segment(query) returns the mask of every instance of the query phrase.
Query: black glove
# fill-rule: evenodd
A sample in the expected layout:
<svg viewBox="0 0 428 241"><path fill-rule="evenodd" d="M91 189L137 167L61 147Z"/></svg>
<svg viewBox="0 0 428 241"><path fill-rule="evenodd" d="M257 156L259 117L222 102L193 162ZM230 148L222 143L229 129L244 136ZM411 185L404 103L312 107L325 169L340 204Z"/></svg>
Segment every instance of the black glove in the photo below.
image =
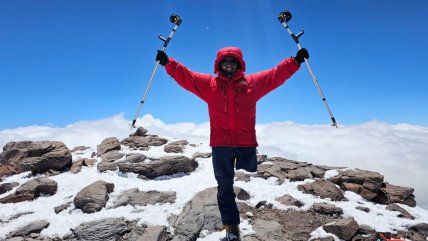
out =
<svg viewBox="0 0 428 241"><path fill-rule="evenodd" d="M295 57L293 58L300 64L304 62L304 59L309 59L309 54L307 50L308 49L303 48L301 49L297 52Z"/></svg>
<svg viewBox="0 0 428 241"><path fill-rule="evenodd" d="M158 62L163 66L165 66L168 62L168 57L164 51L158 50L157 50L156 61L160 61Z"/></svg>

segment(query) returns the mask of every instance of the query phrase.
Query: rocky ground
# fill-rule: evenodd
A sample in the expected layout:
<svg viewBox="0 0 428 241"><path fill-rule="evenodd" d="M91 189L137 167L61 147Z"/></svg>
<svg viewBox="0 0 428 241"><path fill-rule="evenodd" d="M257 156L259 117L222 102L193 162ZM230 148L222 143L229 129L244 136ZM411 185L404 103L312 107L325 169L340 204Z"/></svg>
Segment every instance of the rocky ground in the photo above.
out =
<svg viewBox="0 0 428 241"><path fill-rule="evenodd" d="M16 205L23 204L30 206L39 199L49 199L66 192L67 187L58 184L57 179L62 175L76 176L84 169L95 169L98 174L113 173L123 179L133 177L143 185L154 180L161 182L166 179L171 182L194 175L204 160L211 158L210 152L194 152L191 156L183 154L186 150L196 146L185 140L170 140L154 135L147 135L147 130L140 128L123 141L113 137L105 139L88 158L78 154L87 152L91 147L78 146L70 150L62 142L53 141L29 142L11 142L4 146L0 158L0 228L7 231L0 240L110 240L155 241L208 240L209 235L222 229L216 198L216 187L209 187L197 192L179 208L179 212L167 214L167 221L160 225L156 225L136 219L140 207L168 205L174 205L181 196L175 190L141 190L137 186L117 192L118 183L102 180L84 184L78 192L64 198L50 212L59 218L67 216L80 215L91 221L71 224L67 235L49 235L42 231L55 224L41 216L27 221L26 217L37 215L34 211L25 211L21 208L15 212L11 211ZM396 215L403 223L400 229L394 230L392 235L410 240L428 240L428 223L417 221L421 218L413 215L407 210L413 210L416 204L413 188L396 186L385 182L383 175L372 171L321 166L286 159L282 157L270 157L258 155L259 166L257 173L238 172L236 181L250 186L251 180L274 180L277 186L286 183L296 183L295 191L308 196L315 196L318 201L308 206L304 201L289 194L278 195L274 201L263 200L255 201L251 188L235 187L242 219L246 223L247 231L242 232L244 241L306 240L376 240L375 228L360 223L358 218L352 215L353 211L342 209L349 201L346 194L351 192L355 195L359 195L365 201L355 207L355 212L372 213L371 207L381 208ZM161 148L165 155L156 157L145 155L152 148ZM108 215L102 219L94 215L116 209L116 216ZM126 208L132 208L133 218L119 215ZM9 181L15 176L24 175L26 181L21 183ZM316 232L331 233L323 238L313 236ZM363 205L367 202L376 206Z"/></svg>

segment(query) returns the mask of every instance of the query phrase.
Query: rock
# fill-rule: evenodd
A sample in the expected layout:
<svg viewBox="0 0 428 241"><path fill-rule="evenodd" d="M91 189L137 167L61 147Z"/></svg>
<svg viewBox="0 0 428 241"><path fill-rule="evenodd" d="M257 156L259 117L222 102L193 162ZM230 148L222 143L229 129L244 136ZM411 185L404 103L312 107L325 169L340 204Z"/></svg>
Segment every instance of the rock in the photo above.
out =
<svg viewBox="0 0 428 241"><path fill-rule="evenodd" d="M14 194L11 194L1 199L0 198L0 203L14 203L24 201L28 201L33 200L38 197L42 194L49 195L54 195L57 190L57 184L56 182L45 177L39 177L41 178L36 178L25 183L18 187Z"/></svg>
<svg viewBox="0 0 428 241"><path fill-rule="evenodd" d="M217 202L217 191L215 186L204 190L198 193L189 201L185 205L180 215L171 217L168 221L172 227L175 227L173 241L190 240L196 240L202 230L207 230L211 232L222 229L222 224Z"/></svg>
<svg viewBox="0 0 428 241"><path fill-rule="evenodd" d="M19 183L15 182L11 183L6 183L0 184L0 194L3 194L13 189L14 187L19 186Z"/></svg>
<svg viewBox="0 0 428 241"><path fill-rule="evenodd" d="M203 153L197 152L195 153L194 153L192 157L193 159L200 158L211 158L212 154L213 153Z"/></svg>
<svg viewBox="0 0 428 241"><path fill-rule="evenodd" d="M118 163L108 162L101 162L97 164L97 169L99 172L112 171L116 171L118 168Z"/></svg>
<svg viewBox="0 0 428 241"><path fill-rule="evenodd" d="M400 213L398 216L399 217L410 219L414 220L415 218L403 208L396 204L389 204L388 206L387 204L386 210L392 211L396 211Z"/></svg>
<svg viewBox="0 0 428 241"><path fill-rule="evenodd" d="M79 160L72 162L72 164L70 170L71 173L75 174L80 172L82 168L83 164L83 159L79 159Z"/></svg>
<svg viewBox="0 0 428 241"><path fill-rule="evenodd" d="M110 218L108 219L103 219L90 222L84 223L75 228L71 230L74 236L72 240L99 241L116 241L135 240L143 234L143 228L136 226L136 222L130 222L122 218ZM132 239L126 236L134 237Z"/></svg>
<svg viewBox="0 0 428 241"><path fill-rule="evenodd" d="M12 237L21 236L25 236L32 233L40 233L41 231L49 226L49 222L42 220L38 220L40 221L35 221L28 224L24 226L19 228L15 231L12 232L7 236Z"/></svg>
<svg viewBox="0 0 428 241"><path fill-rule="evenodd" d="M153 146L159 146L163 145L169 141L165 138L161 138L156 136L143 136L145 137L138 136L134 136L132 137L123 139L120 144L122 144L129 147L130 148L139 148L148 149L148 147Z"/></svg>
<svg viewBox="0 0 428 241"><path fill-rule="evenodd" d="M257 164L262 164L262 163L267 161L268 157L267 159L267 155L257 155Z"/></svg>
<svg viewBox="0 0 428 241"><path fill-rule="evenodd" d="M413 188L397 186L385 183L385 187L380 188L378 194L374 200L377 203L383 204L398 203L407 205L411 207L415 207L416 205L415 197L413 194L414 190Z"/></svg>
<svg viewBox="0 0 428 241"><path fill-rule="evenodd" d="M114 162L122 158L122 157L126 155L117 151L110 151L110 152L103 154L100 155L102 160L102 162Z"/></svg>
<svg viewBox="0 0 428 241"><path fill-rule="evenodd" d="M331 233L335 235L339 238L345 240L351 240L353 236L355 236L359 229L358 223L351 217L352 218L347 218L338 220L333 222L331 222L323 226L323 228L326 232Z"/></svg>
<svg viewBox="0 0 428 241"><path fill-rule="evenodd" d="M234 185L233 190L234 188L234 192L238 200L249 200L250 198L250 196L248 192L243 189L239 187L235 187Z"/></svg>
<svg viewBox="0 0 428 241"><path fill-rule="evenodd" d="M355 208L361 211L369 213L370 212L370 208L368 208L363 206L359 206Z"/></svg>
<svg viewBox="0 0 428 241"><path fill-rule="evenodd" d="M89 185L81 190L74 198L73 202L76 208L81 209L85 213L92 213L100 211L106 204L109 198L108 194L114 191L114 184L102 181L98 181Z"/></svg>
<svg viewBox="0 0 428 241"><path fill-rule="evenodd" d="M150 226L145 229L143 234L142 235L137 241L164 241L168 240L167 228L164 226Z"/></svg>
<svg viewBox="0 0 428 241"><path fill-rule="evenodd" d="M377 192L383 184L384 176L376 172L369 171L357 169L353 170L349 170L341 171L340 170L338 175L329 179L329 180L338 185L345 191L352 191L359 194L363 197L368 200L373 200L377 196Z"/></svg>
<svg viewBox="0 0 428 241"><path fill-rule="evenodd" d="M426 223L419 223L411 227L410 228L410 229L416 232L426 240L428 236L428 224Z"/></svg>
<svg viewBox="0 0 428 241"><path fill-rule="evenodd" d="M168 144L164 146L164 152L169 153L182 153L185 146L186 145L188 145L188 141L186 140L178 140L180 141L175 141Z"/></svg>
<svg viewBox="0 0 428 241"><path fill-rule="evenodd" d="M274 220L270 220L256 219L254 222L253 226L253 230L255 230L257 234L257 236L262 237L263 237L263 240L276 241L284 241L284 235L285 231L283 226L281 224Z"/></svg>
<svg viewBox="0 0 428 241"><path fill-rule="evenodd" d="M83 161L83 165L86 166L90 167L95 166L95 165L97 161L98 160L94 159L84 158Z"/></svg>
<svg viewBox="0 0 428 241"><path fill-rule="evenodd" d="M340 207L336 207L335 205L324 203L317 203L313 204L312 208L315 212L327 215L339 215L343 214L343 211Z"/></svg>
<svg viewBox="0 0 428 241"><path fill-rule="evenodd" d="M343 193L340 189L336 187L334 183L331 182L324 179L317 179L317 180L311 183L307 183L303 185L298 185L298 190L303 192L306 193L312 194L316 196L320 196L320 197L325 199L328 198L334 201L337 201L346 200Z"/></svg>
<svg viewBox="0 0 428 241"><path fill-rule="evenodd" d="M79 151L84 151L88 149L90 149L90 147L82 146L77 146L75 147L70 151L71 153Z"/></svg>
<svg viewBox="0 0 428 241"><path fill-rule="evenodd" d="M288 194L286 194L276 199L281 203L281 204L289 206L295 206L300 207L304 205L304 203L296 199L290 195Z"/></svg>
<svg viewBox="0 0 428 241"><path fill-rule="evenodd" d="M375 231L371 226L365 225L360 225L359 227L359 231L357 231L361 234L366 235L371 235L375 233Z"/></svg>
<svg viewBox="0 0 428 241"><path fill-rule="evenodd" d="M118 163L119 170L123 172L130 172L137 173L151 179L161 176L167 175L171 175L182 172L186 173L188 172L192 172L198 167L198 163L196 161L183 156L176 156L174 157L163 157L158 160L147 163Z"/></svg>
<svg viewBox="0 0 428 241"><path fill-rule="evenodd" d="M55 213L57 214L70 207L72 202L71 201L64 204L54 208Z"/></svg>
<svg viewBox="0 0 428 241"><path fill-rule="evenodd" d="M117 199L113 203L113 208L116 208L120 206L132 205L133 206L137 205L142 206L149 205L149 204L153 205L159 203L174 203L176 199L176 192L165 192L153 191L143 192L138 190L138 188L134 188L129 190L122 192Z"/></svg>
<svg viewBox="0 0 428 241"><path fill-rule="evenodd" d="M302 181L306 179L312 179L313 177L310 171L311 170L309 170L305 168L297 168L299 169L291 170L286 174L286 177L291 181Z"/></svg>
<svg viewBox="0 0 428 241"><path fill-rule="evenodd" d="M97 145L97 155L100 156L105 153L115 150L120 150L121 148L119 140L115 137L110 137L105 139L100 143L102 144Z"/></svg>
<svg viewBox="0 0 428 241"><path fill-rule="evenodd" d="M121 162L130 163L139 163L144 162L144 159L145 161L147 157L144 154L136 153L135 154L131 154L125 158L126 159Z"/></svg>
<svg viewBox="0 0 428 241"><path fill-rule="evenodd" d="M137 131L129 135L131 137L137 136L142 137L146 136L146 135L148 131L148 130L142 127L140 127L136 130Z"/></svg>
<svg viewBox="0 0 428 241"><path fill-rule="evenodd" d="M317 177L322 178L327 170L330 168L325 167L317 166L304 162L299 162L285 159L279 157L269 158L266 160L262 159L265 157L259 157L263 158L257 162L270 162L269 164L267 163L258 166L258 175L265 178L274 177L278 178L279 184L282 184L286 179L290 179L292 181L298 181L303 180L309 178Z"/></svg>
<svg viewBox="0 0 428 241"><path fill-rule="evenodd" d="M72 156L68 149L62 142L54 141L38 141L34 142L30 141L22 141L20 142L10 142L3 147L2 157L0 160L0 176L4 175L8 175L31 171L34 173L41 173L50 169L61 171L71 166Z"/></svg>

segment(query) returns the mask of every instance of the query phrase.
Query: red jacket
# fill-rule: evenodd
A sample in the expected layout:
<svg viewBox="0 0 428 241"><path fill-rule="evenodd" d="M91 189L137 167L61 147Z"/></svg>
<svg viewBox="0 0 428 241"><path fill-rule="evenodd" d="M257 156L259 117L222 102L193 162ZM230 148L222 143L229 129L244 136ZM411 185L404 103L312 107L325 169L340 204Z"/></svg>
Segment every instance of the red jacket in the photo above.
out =
<svg viewBox="0 0 428 241"><path fill-rule="evenodd" d="M291 57L282 61L274 68L257 73L248 75L244 74L245 70L245 63L240 49L235 47L226 47L218 51L214 66L214 71L217 76L194 72L172 58L169 58L169 62L165 66L167 73L182 87L198 96L208 104L211 131L210 136L210 146L256 147L257 145L255 126L256 122L256 102L265 95L282 84L298 70L300 65ZM226 56L232 56L239 60L240 64L240 68L232 78L228 78L219 71L219 63Z"/></svg>

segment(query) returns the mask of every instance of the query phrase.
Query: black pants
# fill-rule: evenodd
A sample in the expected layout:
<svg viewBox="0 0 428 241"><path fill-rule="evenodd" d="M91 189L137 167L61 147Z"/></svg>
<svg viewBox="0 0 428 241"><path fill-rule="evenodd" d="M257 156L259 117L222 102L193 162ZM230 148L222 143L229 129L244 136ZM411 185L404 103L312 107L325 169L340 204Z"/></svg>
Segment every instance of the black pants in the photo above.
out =
<svg viewBox="0 0 428 241"><path fill-rule="evenodd" d="M257 156L255 147L232 147L216 146L212 148L212 156L214 172L216 180L217 180L218 188L217 198L223 224L231 224L238 225L240 221L239 211L235 200L236 196L233 190L234 177L235 173L234 167L236 163L236 169L243 169L250 172L255 172L257 169Z"/></svg>

